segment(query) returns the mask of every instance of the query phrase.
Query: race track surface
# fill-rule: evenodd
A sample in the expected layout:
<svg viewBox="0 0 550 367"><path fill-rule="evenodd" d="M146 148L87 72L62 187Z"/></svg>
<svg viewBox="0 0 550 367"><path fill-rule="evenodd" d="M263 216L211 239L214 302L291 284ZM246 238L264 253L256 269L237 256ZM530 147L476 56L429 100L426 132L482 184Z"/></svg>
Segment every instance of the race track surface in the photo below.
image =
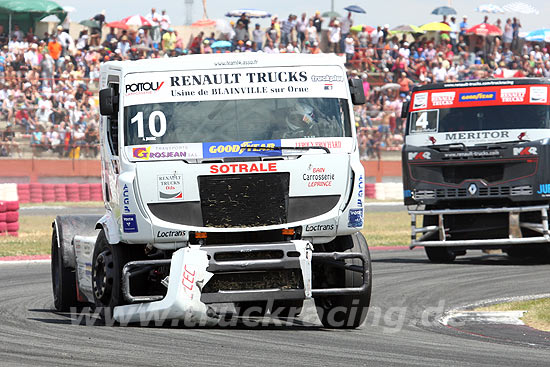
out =
<svg viewBox="0 0 550 367"><path fill-rule="evenodd" d="M1 264L0 270L0 365L66 366L81 365L190 365L229 366L334 365L357 366L361 365L454 366L549 366L550 348L539 345L528 345L521 341L507 341L464 333L438 324L434 319L442 311L481 300L502 297L544 293L548 291L549 265L513 263L505 256L483 256L478 250L448 266L428 263L422 250L376 251L372 253L374 274L373 303L366 324L357 330L330 330L321 328L311 307L305 309L301 321L292 322L293 326L249 327L241 325L228 328L188 329L177 327L127 327L89 326L72 322L76 315L53 313L50 279L49 263Z"/></svg>

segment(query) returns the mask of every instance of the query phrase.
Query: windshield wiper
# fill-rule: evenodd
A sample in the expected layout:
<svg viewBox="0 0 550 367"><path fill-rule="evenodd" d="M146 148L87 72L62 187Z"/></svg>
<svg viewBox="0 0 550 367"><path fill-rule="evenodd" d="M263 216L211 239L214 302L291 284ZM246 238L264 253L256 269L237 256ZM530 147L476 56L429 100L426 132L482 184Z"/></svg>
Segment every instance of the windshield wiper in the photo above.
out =
<svg viewBox="0 0 550 367"><path fill-rule="evenodd" d="M449 151L454 148L458 148L462 150L467 150L467 148L465 144L460 142L456 143L452 143L435 145L429 146L429 148L434 148L439 149L442 151Z"/></svg>
<svg viewBox="0 0 550 367"><path fill-rule="evenodd" d="M278 151L287 150L302 150L319 149L324 150L327 154L331 153L329 149L327 147L314 145L315 146L299 147L287 147L279 146L261 147L257 147L251 146L243 147L240 149L250 150L254 149L269 150L274 150Z"/></svg>

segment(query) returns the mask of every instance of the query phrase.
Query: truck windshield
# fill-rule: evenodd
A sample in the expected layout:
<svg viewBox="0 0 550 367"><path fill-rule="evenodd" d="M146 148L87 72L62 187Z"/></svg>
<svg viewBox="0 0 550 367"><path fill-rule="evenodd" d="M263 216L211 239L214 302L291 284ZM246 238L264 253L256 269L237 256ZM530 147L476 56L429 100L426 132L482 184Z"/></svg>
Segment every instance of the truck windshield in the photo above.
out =
<svg viewBox="0 0 550 367"><path fill-rule="evenodd" d="M550 106L546 105L512 105L504 106L493 106L452 108L417 111L410 114L408 134L435 132L474 131L489 130L520 129L541 129L550 127Z"/></svg>
<svg viewBox="0 0 550 367"><path fill-rule="evenodd" d="M347 100L335 98L274 98L272 99L237 100L221 100L213 101L156 103L127 106L124 110L125 130L125 145L187 143L218 142L248 140L259 140L326 137L351 137L351 128Z"/></svg>

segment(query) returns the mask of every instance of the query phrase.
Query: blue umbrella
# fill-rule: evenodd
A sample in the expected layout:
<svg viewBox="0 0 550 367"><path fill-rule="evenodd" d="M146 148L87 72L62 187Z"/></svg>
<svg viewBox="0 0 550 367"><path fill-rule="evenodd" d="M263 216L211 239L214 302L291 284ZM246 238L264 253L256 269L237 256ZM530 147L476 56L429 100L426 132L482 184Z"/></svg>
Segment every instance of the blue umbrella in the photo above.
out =
<svg viewBox="0 0 550 367"><path fill-rule="evenodd" d="M349 12L352 12L365 14L367 12L364 9L356 5L351 5L345 8L344 9Z"/></svg>
<svg viewBox="0 0 550 367"><path fill-rule="evenodd" d="M228 41L222 40L218 41L216 41L212 43L211 47L214 48L220 48L231 47L232 45L232 43Z"/></svg>
<svg viewBox="0 0 550 367"><path fill-rule="evenodd" d="M540 29L531 32L526 35L525 38L526 41L539 42L550 42L550 29Z"/></svg>
<svg viewBox="0 0 550 367"><path fill-rule="evenodd" d="M433 10L431 14L438 15L450 15L457 14L455 9L452 8L447 6L442 6Z"/></svg>
<svg viewBox="0 0 550 367"><path fill-rule="evenodd" d="M483 5L479 5L475 10L475 11L485 13L494 13L492 14L499 13L504 13L504 11L500 6L493 4L481 4Z"/></svg>

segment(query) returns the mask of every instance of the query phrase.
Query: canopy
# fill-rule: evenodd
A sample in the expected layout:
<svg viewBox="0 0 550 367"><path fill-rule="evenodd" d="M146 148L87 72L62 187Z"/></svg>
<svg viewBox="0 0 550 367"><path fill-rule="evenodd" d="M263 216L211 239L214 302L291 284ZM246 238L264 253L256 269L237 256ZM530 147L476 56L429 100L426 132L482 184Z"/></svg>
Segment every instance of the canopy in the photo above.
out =
<svg viewBox="0 0 550 367"><path fill-rule="evenodd" d="M421 26L420 29L423 31L445 31L449 32L452 30L449 25L445 23L437 22L431 22L433 23L428 23Z"/></svg>
<svg viewBox="0 0 550 367"><path fill-rule="evenodd" d="M526 35L525 38L526 41L539 42L550 42L550 29L540 29L531 32Z"/></svg>
<svg viewBox="0 0 550 367"><path fill-rule="evenodd" d="M35 24L42 19L50 15L55 15L62 22L64 21L67 14L66 10L54 1L48 0L0 0L0 24L2 24L6 30L10 30L16 23L19 26L21 30L26 31L30 28L35 28Z"/></svg>
<svg viewBox="0 0 550 367"><path fill-rule="evenodd" d="M466 30L466 34L473 34L481 36L493 36L502 35L502 33L501 29L494 25L485 23L481 23L481 24L476 25Z"/></svg>
<svg viewBox="0 0 550 367"><path fill-rule="evenodd" d="M453 8L446 6L442 6L434 9L431 13L431 14L438 15L451 15L456 14L456 10Z"/></svg>
<svg viewBox="0 0 550 367"><path fill-rule="evenodd" d="M224 14L228 17L240 17L243 13L247 15L248 17L253 18L264 18L269 17L272 15L266 11L256 9L252 9L245 8L241 9L232 10Z"/></svg>
<svg viewBox="0 0 550 367"><path fill-rule="evenodd" d="M358 32L361 32L363 29L364 26L366 32L369 33L373 32L376 28L371 27L373 26L364 25L360 24L361 25L356 25L351 27L350 30Z"/></svg>
<svg viewBox="0 0 550 367"><path fill-rule="evenodd" d="M501 9L503 8L499 6L494 4L481 4L483 5L479 5L475 10L475 11L485 13L494 13L492 14L499 13L504 13L504 9Z"/></svg>
<svg viewBox="0 0 550 367"><path fill-rule="evenodd" d="M424 31L418 27L414 25L400 25L395 27L390 30L391 33L424 33Z"/></svg>
<svg viewBox="0 0 550 367"><path fill-rule="evenodd" d="M357 5L351 5L343 9L350 12L360 13L364 14L367 12L364 9Z"/></svg>

